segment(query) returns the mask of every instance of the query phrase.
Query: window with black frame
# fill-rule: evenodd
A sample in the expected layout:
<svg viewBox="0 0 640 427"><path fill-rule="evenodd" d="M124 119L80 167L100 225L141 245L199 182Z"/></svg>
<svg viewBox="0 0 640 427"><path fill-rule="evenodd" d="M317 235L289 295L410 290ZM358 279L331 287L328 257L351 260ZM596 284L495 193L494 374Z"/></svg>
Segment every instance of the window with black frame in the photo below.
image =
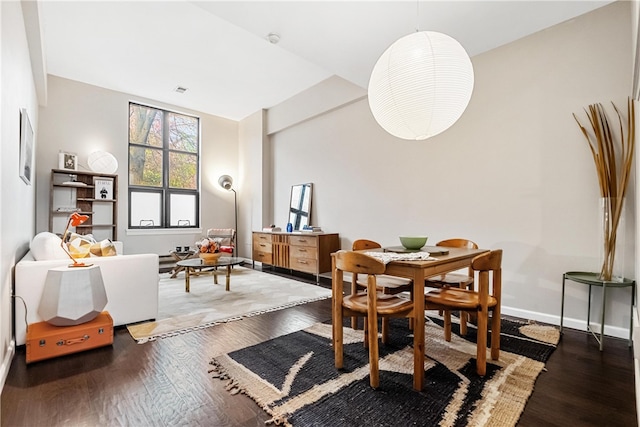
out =
<svg viewBox="0 0 640 427"><path fill-rule="evenodd" d="M192 116L134 103L129 103L129 228L148 229L189 228L199 228L199 151L200 129L199 118Z"/></svg>

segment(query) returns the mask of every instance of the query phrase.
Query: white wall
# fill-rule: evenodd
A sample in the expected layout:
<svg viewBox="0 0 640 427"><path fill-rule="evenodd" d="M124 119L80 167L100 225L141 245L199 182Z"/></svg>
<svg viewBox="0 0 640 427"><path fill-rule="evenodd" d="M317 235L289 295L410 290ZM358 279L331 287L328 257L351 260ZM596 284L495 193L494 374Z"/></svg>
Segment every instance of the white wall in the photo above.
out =
<svg viewBox="0 0 640 427"><path fill-rule="evenodd" d="M252 258L252 239L251 230L261 229L266 214L271 212L270 173L270 158L265 147L267 140L265 129L265 111L261 110L240 121L239 133L240 169L239 177L242 191L238 191L239 217L238 236L237 236L239 255L248 258Z"/></svg>
<svg viewBox="0 0 640 427"><path fill-rule="evenodd" d="M35 219L34 186L25 184L19 177L20 117L20 108L26 108L34 131L35 147L39 140L37 99L27 43L24 21L20 2L0 2L0 136L1 149L0 154L0 239L2 243L0 251L0 390L4 382L10 366L14 350L12 335L12 274L14 265L27 251L29 242L34 232Z"/></svg>
<svg viewBox="0 0 640 427"><path fill-rule="evenodd" d="M571 114L580 114L590 103L614 101L624 109L631 92L631 50L630 3L618 2L473 58L476 86L467 112L449 131L423 142L402 141L387 134L375 122L364 99L275 133L270 137L274 194L273 221L281 227L286 223L290 186L305 182L314 182L313 223L328 232L340 232L342 248L349 248L353 240L366 237L390 246L399 244L397 236L408 233L428 234L430 244L450 237L467 237L485 248L504 248L504 312L559 323L562 273L572 270L597 271L598 250L597 229L599 192L591 153ZM611 292L606 321L608 334L628 336L630 291ZM583 328L586 315L586 286L568 284L565 326ZM634 215L627 215L626 272L634 278ZM630 187L627 208L633 210L635 189Z"/></svg>
<svg viewBox="0 0 640 427"><path fill-rule="evenodd" d="M233 121L82 83L50 75L48 82L48 105L40 109L40 126L41 142L37 155L38 162L37 173L38 190L37 197L37 232L48 230L50 170L59 166L57 158L59 150L77 153L80 170L87 170L87 157L93 151L104 150L112 153L118 159L118 240L124 241L124 253L150 253L167 254L174 246L194 246L194 242L209 228L233 228L234 224L233 194L222 189L217 182L220 175L227 174L238 177L238 123ZM201 224L202 232L185 233L179 230L172 232L144 231L142 235L127 233L128 219L128 105L130 101L195 115L201 118Z"/></svg>

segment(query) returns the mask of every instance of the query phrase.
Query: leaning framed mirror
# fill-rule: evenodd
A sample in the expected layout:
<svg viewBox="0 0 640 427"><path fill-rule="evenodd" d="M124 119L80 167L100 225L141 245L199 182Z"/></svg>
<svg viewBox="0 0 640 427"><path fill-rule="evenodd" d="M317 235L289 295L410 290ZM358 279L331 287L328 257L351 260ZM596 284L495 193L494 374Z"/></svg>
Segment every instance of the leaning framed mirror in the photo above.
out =
<svg viewBox="0 0 640 427"><path fill-rule="evenodd" d="M293 185L291 189L291 193L289 209L289 218L288 222L292 224L293 228L293 231L298 231L303 229L305 225L311 225L311 211L312 193L313 187L312 183L301 184Z"/></svg>

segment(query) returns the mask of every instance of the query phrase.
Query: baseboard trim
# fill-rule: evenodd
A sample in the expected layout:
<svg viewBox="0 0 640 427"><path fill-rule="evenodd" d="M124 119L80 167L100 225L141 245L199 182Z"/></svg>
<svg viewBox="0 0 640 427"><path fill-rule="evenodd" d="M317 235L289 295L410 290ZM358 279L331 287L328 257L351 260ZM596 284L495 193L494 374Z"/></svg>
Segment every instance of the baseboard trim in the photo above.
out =
<svg viewBox="0 0 640 427"><path fill-rule="evenodd" d="M560 325L560 316L520 309L510 307L502 306L502 314L556 325ZM629 338L629 330L626 328L605 325L604 332L605 336L627 339ZM582 331L587 331L586 325L586 321L582 319L569 318L565 316L563 320L563 327L565 327ZM591 325L591 329L598 332L600 328L600 324L592 321Z"/></svg>
<svg viewBox="0 0 640 427"><path fill-rule="evenodd" d="M12 362L13 358L15 354L15 339L12 339L9 344L6 350L2 360L4 360L0 366L0 393L1 393L5 384Z"/></svg>
<svg viewBox="0 0 640 427"><path fill-rule="evenodd" d="M634 364L634 371L635 391L636 401L637 417L638 425L640 425L640 320L637 307L634 311L633 322L634 331L633 334L633 342Z"/></svg>

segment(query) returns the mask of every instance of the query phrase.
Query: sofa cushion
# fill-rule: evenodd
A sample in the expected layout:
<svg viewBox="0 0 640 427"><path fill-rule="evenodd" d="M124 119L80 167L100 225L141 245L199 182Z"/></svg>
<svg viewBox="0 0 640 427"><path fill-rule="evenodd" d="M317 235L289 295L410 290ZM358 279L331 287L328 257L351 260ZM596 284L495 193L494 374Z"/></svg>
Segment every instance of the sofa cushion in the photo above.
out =
<svg viewBox="0 0 640 427"><path fill-rule="evenodd" d="M113 256L117 255L116 245L109 239L105 239L101 241L93 243L90 248L91 256Z"/></svg>
<svg viewBox="0 0 640 427"><path fill-rule="evenodd" d="M71 255L75 258L80 258L89 257L91 252L90 251L92 245L96 243L94 238L90 235L83 235L72 233L67 244L67 247Z"/></svg>
<svg viewBox="0 0 640 427"><path fill-rule="evenodd" d="M40 232L32 240L30 244L30 249L35 260L39 261L44 260L63 259L67 259L68 257L66 253L60 245L61 241L60 237L50 232Z"/></svg>

